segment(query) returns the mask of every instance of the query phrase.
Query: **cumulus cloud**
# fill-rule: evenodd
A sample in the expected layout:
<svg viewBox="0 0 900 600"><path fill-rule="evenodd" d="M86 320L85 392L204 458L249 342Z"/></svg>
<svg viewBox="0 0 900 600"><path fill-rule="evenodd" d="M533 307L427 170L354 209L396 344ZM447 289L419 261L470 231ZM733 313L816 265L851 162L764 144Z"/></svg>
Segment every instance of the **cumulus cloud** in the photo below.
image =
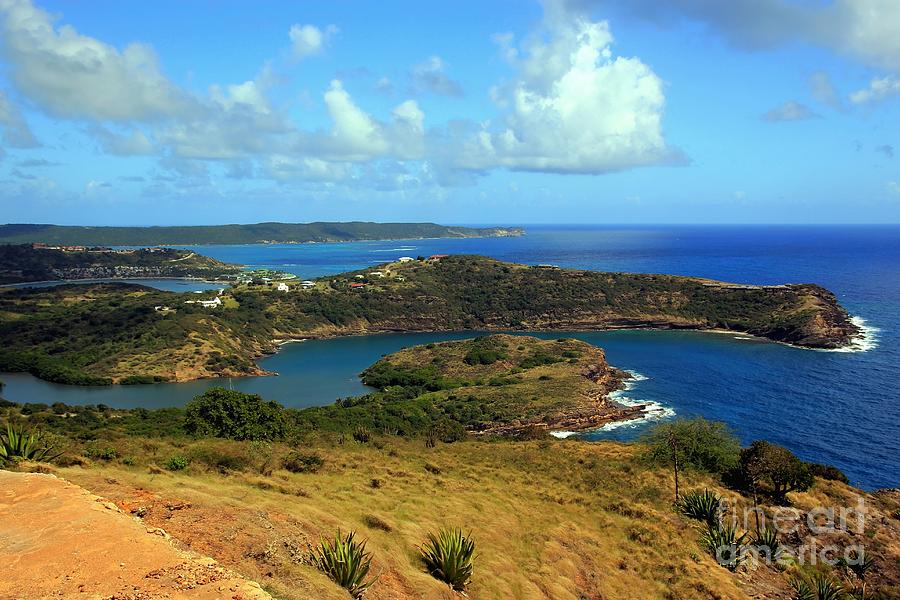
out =
<svg viewBox="0 0 900 600"><path fill-rule="evenodd" d="M795 101L789 101L772 109L767 112L762 116L763 120L771 123L778 122L807 120L820 117L807 106Z"/></svg>
<svg viewBox="0 0 900 600"><path fill-rule="evenodd" d="M186 114L192 109L194 103L184 92L170 82L160 71L155 54L150 47L142 44L130 44L120 51L112 46L78 33L73 27L66 25L56 28L50 14L34 6L27 0L0 0L0 48L8 60L10 77L19 90L48 111L58 116L119 121L148 120Z"/></svg>
<svg viewBox="0 0 900 600"><path fill-rule="evenodd" d="M446 65L439 56L432 56L423 62L414 66L409 73L411 89L415 93L432 93L445 96L457 97L463 95L462 86L457 82L449 78L445 73Z"/></svg>
<svg viewBox="0 0 900 600"><path fill-rule="evenodd" d="M854 92L850 96L850 100L855 104L865 104L883 101L900 93L900 78L891 75L872 79L868 87Z"/></svg>
<svg viewBox="0 0 900 600"><path fill-rule="evenodd" d="M30 129L20 110L12 102L5 92L0 91L0 129L2 129L2 137L0 137L5 145L9 147L20 148L32 148L40 145Z"/></svg>
<svg viewBox="0 0 900 600"><path fill-rule="evenodd" d="M896 33L900 24L900 4L894 0L834 0L830 2L799 2L792 0L670 0L663 2L658 0L547 0L550 6L617 9L626 14L663 25L679 20L689 20L701 23L724 36L733 45L749 49L767 48L796 41L808 42L843 53L871 66L900 70L900 37Z"/></svg>
<svg viewBox="0 0 900 600"><path fill-rule="evenodd" d="M456 151L455 166L475 170L503 167L515 170L595 174L678 160L678 154L667 146L662 133L662 119L665 100L662 80L641 59L614 56L612 50L613 37L606 21L594 22L577 13L553 12L548 15L543 32L524 41L516 53L506 52L507 56L513 56L518 78L493 94L502 106L508 106L499 123L479 126ZM447 134L454 138L452 128Z"/></svg>
<svg viewBox="0 0 900 600"><path fill-rule="evenodd" d="M295 60L300 60L321 53L324 49L330 38L338 32L338 28L331 24L323 30L313 25L308 25L294 24L289 31L289 36L292 46L291 48L292 56Z"/></svg>

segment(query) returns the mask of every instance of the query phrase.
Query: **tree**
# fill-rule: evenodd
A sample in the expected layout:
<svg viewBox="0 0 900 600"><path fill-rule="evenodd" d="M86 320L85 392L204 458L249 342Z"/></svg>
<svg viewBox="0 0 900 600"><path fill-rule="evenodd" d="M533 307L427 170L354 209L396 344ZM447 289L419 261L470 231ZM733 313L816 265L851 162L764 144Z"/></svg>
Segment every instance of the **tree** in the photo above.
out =
<svg viewBox="0 0 900 600"><path fill-rule="evenodd" d="M265 401L258 395L247 394L222 388L213 388L192 400L186 407L185 430L192 435L220 437L238 440L270 440L283 438L286 434L287 424L284 408L274 401Z"/></svg>
<svg viewBox="0 0 900 600"><path fill-rule="evenodd" d="M766 441L758 440L740 452L739 469L741 480L755 493L762 487L767 488L775 501L785 502L787 493L794 491L804 491L810 488L814 482L812 469L786 448Z"/></svg>
<svg viewBox="0 0 900 600"><path fill-rule="evenodd" d="M679 471L684 468L693 468L713 473L720 474L737 466L741 445L725 423L711 421L701 418L683 419L657 425L643 438L648 447L647 457L654 463L670 465L674 469L676 502L679 495Z"/></svg>

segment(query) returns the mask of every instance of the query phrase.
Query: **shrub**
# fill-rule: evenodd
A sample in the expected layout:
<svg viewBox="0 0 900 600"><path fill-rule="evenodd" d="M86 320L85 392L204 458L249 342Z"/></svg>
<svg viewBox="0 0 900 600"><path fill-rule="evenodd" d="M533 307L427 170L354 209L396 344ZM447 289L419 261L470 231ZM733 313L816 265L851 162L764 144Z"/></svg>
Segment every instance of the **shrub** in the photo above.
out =
<svg viewBox="0 0 900 600"><path fill-rule="evenodd" d="M313 552L312 559L317 568L323 572L336 583L347 590L354 598L360 599L374 582L376 578L365 581L370 569L371 554L365 552L366 541L359 542L355 540L355 533L351 532L344 538L339 530L333 541L321 539L319 545Z"/></svg>
<svg viewBox="0 0 900 600"><path fill-rule="evenodd" d="M722 566L732 571L736 570L747 558L746 548L747 534L743 533L738 535L736 526L716 523L705 530L700 539L702 545L716 560Z"/></svg>
<svg viewBox="0 0 900 600"><path fill-rule="evenodd" d="M371 434L368 429L364 426L359 426L355 428L352 434L353 438L358 442L363 443L368 443L371 438Z"/></svg>
<svg viewBox="0 0 900 600"><path fill-rule="evenodd" d="M63 453L55 448L54 444L48 441L42 432L28 432L24 428L14 427L11 423L7 423L5 434L0 431L0 459L19 459L49 462L59 457Z"/></svg>
<svg viewBox="0 0 900 600"><path fill-rule="evenodd" d="M180 471L186 469L189 464L189 460L183 456L177 455L168 459L165 464L165 468L171 471Z"/></svg>
<svg viewBox="0 0 900 600"><path fill-rule="evenodd" d="M118 457L118 453L116 449L111 447L99 447L95 445L89 445L85 451L85 456L91 459L97 459L107 461L113 460Z"/></svg>
<svg viewBox="0 0 900 600"><path fill-rule="evenodd" d="M313 473L318 471L324 465L324 459L319 455L315 453L309 453L294 450L290 452L283 460L283 467L287 470L294 473Z"/></svg>
<svg viewBox="0 0 900 600"><path fill-rule="evenodd" d="M433 533L428 533L428 539L420 550L422 559L429 573L438 580L446 582L453 590L464 592L471 580L473 569L475 544L471 536L464 535L461 529L442 529L436 537Z"/></svg>
<svg viewBox="0 0 900 600"><path fill-rule="evenodd" d="M258 395L246 394L221 388L213 388L192 400L186 407L184 428L187 432L198 437L212 436L240 440L271 440L284 438L287 428L284 407L273 401L265 401Z"/></svg>
<svg viewBox="0 0 900 600"><path fill-rule="evenodd" d="M814 463L807 463L813 475L827 480L838 481L845 484L849 484L849 479L841 470L834 466Z"/></svg>
<svg viewBox="0 0 900 600"><path fill-rule="evenodd" d="M812 471L809 466L784 447L764 441L758 440L740 452L739 469L741 483L752 490L759 490L761 486L772 495L773 499L779 502L785 502L787 493L794 491L804 491L810 488L814 482Z"/></svg>
<svg viewBox="0 0 900 600"><path fill-rule="evenodd" d="M714 491L708 490L692 490L682 495L676 504L676 509L686 517L704 522L711 527L719 524L719 516L722 500Z"/></svg>
<svg viewBox="0 0 900 600"><path fill-rule="evenodd" d="M363 517L363 521L366 526L386 532L390 532L394 529L389 523L377 515L370 514Z"/></svg>
<svg viewBox="0 0 900 600"><path fill-rule="evenodd" d="M221 442L202 443L189 449L189 461L200 463L223 473L229 471L242 471L247 469L252 461L246 447L229 442Z"/></svg>

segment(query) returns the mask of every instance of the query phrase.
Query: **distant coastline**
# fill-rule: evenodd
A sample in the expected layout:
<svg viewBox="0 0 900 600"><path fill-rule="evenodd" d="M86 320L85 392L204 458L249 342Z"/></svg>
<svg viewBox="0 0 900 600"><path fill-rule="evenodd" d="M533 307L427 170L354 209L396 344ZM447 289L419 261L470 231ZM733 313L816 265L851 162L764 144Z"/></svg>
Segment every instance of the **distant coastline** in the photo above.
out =
<svg viewBox="0 0 900 600"><path fill-rule="evenodd" d="M361 241L369 241L491 237L511 237L523 235L525 230L520 227L465 227L447 226L431 223L320 222L309 223L270 223L199 226L102 227L68 226L48 224L12 224L0 225L0 243L11 244L38 243L71 246L182 246L335 243Z"/></svg>

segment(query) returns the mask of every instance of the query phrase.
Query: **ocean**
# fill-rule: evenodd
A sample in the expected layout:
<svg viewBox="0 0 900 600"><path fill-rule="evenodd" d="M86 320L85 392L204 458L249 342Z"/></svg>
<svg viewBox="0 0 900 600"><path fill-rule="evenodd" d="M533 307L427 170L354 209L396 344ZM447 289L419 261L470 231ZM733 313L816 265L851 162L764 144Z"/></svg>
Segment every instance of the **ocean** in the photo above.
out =
<svg viewBox="0 0 900 600"><path fill-rule="evenodd" d="M481 254L508 261L600 270L691 275L751 284L817 283L830 289L868 333L850 352L803 350L739 335L694 332L620 331L571 334L605 349L609 363L636 374L628 390L619 393L620 401L652 404L651 419L621 424L582 436L588 439L632 440L661 418L701 416L726 422L745 443L762 438L787 446L804 459L836 465L861 488L900 487L900 226L530 226L523 237L285 245L205 246L190 248L220 260L283 270L308 278L357 269L407 256L453 253ZM295 407L326 403L365 391L356 374L384 354L412 344L463 337L467 334L393 334L289 344L260 364L281 374L275 377L108 388L75 388L50 384L22 374L2 374L7 386L3 396L16 401L86 403L151 407L182 404L211 385L230 385Z"/></svg>

